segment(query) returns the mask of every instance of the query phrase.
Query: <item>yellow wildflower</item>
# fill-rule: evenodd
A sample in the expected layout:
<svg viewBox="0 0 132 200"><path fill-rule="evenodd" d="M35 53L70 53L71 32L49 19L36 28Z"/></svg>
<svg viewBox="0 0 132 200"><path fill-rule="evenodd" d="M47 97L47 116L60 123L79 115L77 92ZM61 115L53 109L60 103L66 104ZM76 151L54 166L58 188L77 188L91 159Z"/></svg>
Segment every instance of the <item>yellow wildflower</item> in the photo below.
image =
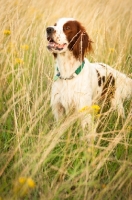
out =
<svg viewBox="0 0 132 200"><path fill-rule="evenodd" d="M16 58L15 61L16 64L23 64L25 62L20 58Z"/></svg>
<svg viewBox="0 0 132 200"><path fill-rule="evenodd" d="M26 178L24 177L19 177L19 179L18 180L20 184L24 184L26 182Z"/></svg>
<svg viewBox="0 0 132 200"><path fill-rule="evenodd" d="M35 187L35 183L33 179L32 178L28 178L27 181L27 183L30 188L34 188Z"/></svg>
<svg viewBox="0 0 132 200"><path fill-rule="evenodd" d="M4 35L10 35L11 33L11 31L9 30L5 30L3 31Z"/></svg>
<svg viewBox="0 0 132 200"><path fill-rule="evenodd" d="M30 47L26 44L25 44L21 46L21 49L26 50L30 49L28 48Z"/></svg>
<svg viewBox="0 0 132 200"><path fill-rule="evenodd" d="M14 187L13 190L15 194L16 195L22 197L23 197L29 193L30 193L33 188L35 188L35 183L33 179L32 178L24 177L19 177L17 181L14 183Z"/></svg>
<svg viewBox="0 0 132 200"><path fill-rule="evenodd" d="M111 52L115 52L115 49L113 48L109 48L110 53Z"/></svg>
<svg viewBox="0 0 132 200"><path fill-rule="evenodd" d="M93 105L91 106L86 106L79 110L79 112L91 111L95 111L93 112L98 113L100 109L101 108L97 105Z"/></svg>
<svg viewBox="0 0 132 200"><path fill-rule="evenodd" d="M83 108L79 110L79 112L83 112L89 110L89 108L90 107L87 106L83 107Z"/></svg>
<svg viewBox="0 0 132 200"><path fill-rule="evenodd" d="M91 108L95 111L93 112L98 113L100 109L101 108L97 105L92 105Z"/></svg>

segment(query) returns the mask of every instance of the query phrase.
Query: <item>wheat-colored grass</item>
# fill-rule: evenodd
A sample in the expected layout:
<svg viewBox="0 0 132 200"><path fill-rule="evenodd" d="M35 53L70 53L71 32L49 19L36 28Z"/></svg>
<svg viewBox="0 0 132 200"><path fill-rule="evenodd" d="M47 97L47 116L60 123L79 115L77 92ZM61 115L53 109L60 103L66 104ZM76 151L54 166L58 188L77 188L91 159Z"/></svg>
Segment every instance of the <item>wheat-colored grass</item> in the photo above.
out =
<svg viewBox="0 0 132 200"><path fill-rule="evenodd" d="M132 78L132 11L132 4L131 0L109 0L105 1L101 0L95 0L91 1L83 0L74 1L32 0L28 1L24 0L6 0L0 2L0 31L1 35L0 42L0 63L1 67L0 74L0 113L1 117L0 152L0 199L8 200L12 199L53 200L83 200L132 199L132 173L131 169L132 165L132 127L131 123L132 117L132 101L125 102L126 119L122 121L116 112L109 111L107 105L102 102L100 116L94 116L93 129L97 128L98 133L90 134L86 131L82 130L80 124L80 113L76 114L72 113L58 124L54 121L50 106L50 92L53 75L53 68L54 60L51 54L47 51L46 46L45 28L49 25L54 24L59 17L73 17L80 21L86 28L89 35L93 42L94 53L87 56L91 62L104 62L123 72Z"/></svg>

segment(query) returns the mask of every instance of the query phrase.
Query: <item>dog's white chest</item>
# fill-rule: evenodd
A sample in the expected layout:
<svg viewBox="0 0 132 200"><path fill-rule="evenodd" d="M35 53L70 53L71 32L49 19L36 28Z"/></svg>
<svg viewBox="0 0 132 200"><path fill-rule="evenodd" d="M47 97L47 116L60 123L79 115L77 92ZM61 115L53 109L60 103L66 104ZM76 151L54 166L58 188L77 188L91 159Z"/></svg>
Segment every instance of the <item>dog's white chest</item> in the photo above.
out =
<svg viewBox="0 0 132 200"><path fill-rule="evenodd" d="M74 105L75 103L75 94L76 86L73 81L69 80L63 80L60 88L60 92L59 95L60 101L65 109L68 110L69 110L73 107L76 105Z"/></svg>

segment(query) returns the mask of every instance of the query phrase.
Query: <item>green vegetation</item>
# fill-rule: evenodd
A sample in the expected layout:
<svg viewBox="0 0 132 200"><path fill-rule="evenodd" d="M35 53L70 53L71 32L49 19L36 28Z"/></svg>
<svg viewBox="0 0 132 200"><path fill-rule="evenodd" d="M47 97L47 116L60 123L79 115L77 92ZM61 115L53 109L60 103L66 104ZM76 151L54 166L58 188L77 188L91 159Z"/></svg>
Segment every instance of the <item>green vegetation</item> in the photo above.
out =
<svg viewBox="0 0 132 200"><path fill-rule="evenodd" d="M101 110L99 115L95 116L95 123L93 123L93 133L96 126L98 133L90 134L86 131L82 130L79 119L80 113L74 113L65 118L59 125L54 120L50 106L50 93L53 76L53 69L54 59L51 54L47 51L46 46L45 28L48 25L54 24L59 17L73 17L82 22L94 43L93 42L94 53L87 56L91 62L104 62L123 72L132 78L132 4L131 0L109 0L105 1L101 0L95 1L80 0L67 1L25 0L6 0L0 2L0 31L1 35L0 42L0 64L1 68L0 73L0 142L0 200L107 200L132 200L132 194L132 101L124 102L126 114L125 120L120 119L117 112L113 112L107 109L108 105L100 104Z"/></svg>

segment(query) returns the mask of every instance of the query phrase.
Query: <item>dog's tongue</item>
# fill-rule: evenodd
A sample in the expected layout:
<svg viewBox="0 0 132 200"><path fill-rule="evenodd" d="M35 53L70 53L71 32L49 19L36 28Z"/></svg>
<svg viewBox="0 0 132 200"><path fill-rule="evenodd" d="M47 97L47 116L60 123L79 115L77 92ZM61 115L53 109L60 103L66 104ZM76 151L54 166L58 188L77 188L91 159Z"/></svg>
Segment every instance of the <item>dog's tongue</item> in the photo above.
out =
<svg viewBox="0 0 132 200"><path fill-rule="evenodd" d="M53 42L49 42L48 44L48 48L52 48L59 49L57 50L63 49L65 44L60 44Z"/></svg>

